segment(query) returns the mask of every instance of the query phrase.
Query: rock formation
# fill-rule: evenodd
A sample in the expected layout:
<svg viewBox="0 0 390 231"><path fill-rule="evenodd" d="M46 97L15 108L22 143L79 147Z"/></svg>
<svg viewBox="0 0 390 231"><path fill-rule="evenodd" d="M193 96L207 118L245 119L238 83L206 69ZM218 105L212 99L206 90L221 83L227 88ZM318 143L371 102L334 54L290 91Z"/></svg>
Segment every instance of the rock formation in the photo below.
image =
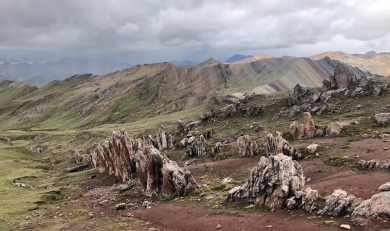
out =
<svg viewBox="0 0 390 231"><path fill-rule="evenodd" d="M378 228L378 227L387 228L389 227L388 223L390 222L390 192L388 187L389 183L386 183L378 188L382 191L376 194L375 194L369 199L364 201L358 206L354 210L351 216L351 220L352 220L354 224Z"/></svg>
<svg viewBox="0 0 390 231"><path fill-rule="evenodd" d="M215 156L221 152L224 145L224 143L218 142L217 142L213 148L213 155Z"/></svg>
<svg viewBox="0 0 390 231"><path fill-rule="evenodd" d="M324 215L327 215L335 217L343 215L353 202L355 198L353 195L349 194L343 190L339 189L337 189L329 196L327 196L327 198L325 202L325 207L317 213Z"/></svg>
<svg viewBox="0 0 390 231"><path fill-rule="evenodd" d="M315 131L316 133L314 122L310 112L304 112L303 115L303 124L298 124L295 120L290 126L290 132L294 139L294 140L298 140L303 138L305 137L309 138L313 138L315 135Z"/></svg>
<svg viewBox="0 0 390 231"><path fill-rule="evenodd" d="M177 129L176 133L182 135L187 135L189 131L189 130L186 123L185 123L181 120L177 119Z"/></svg>
<svg viewBox="0 0 390 231"><path fill-rule="evenodd" d="M384 126L389 122L390 122L390 113L379 113L375 115L375 118L379 125Z"/></svg>
<svg viewBox="0 0 390 231"><path fill-rule="evenodd" d="M315 210L317 209L317 204L316 202L319 196L318 191L314 190L309 187L302 191L298 191L294 196L290 198L286 201L286 205L287 209L293 209L297 207L298 206L302 207L303 209L311 213Z"/></svg>
<svg viewBox="0 0 390 231"><path fill-rule="evenodd" d="M281 132L277 132L277 136L275 137L270 133L267 135L266 140L266 145L265 143L266 149L267 157L277 155L280 153L285 154L283 155L289 156L294 160L299 160L300 156L300 154L298 154L297 150L292 147L289 142L282 137L282 133Z"/></svg>
<svg viewBox="0 0 390 231"><path fill-rule="evenodd" d="M377 170L375 169L382 170L390 170L390 161L385 160L383 161L379 161L374 159L369 161L361 160L357 163L357 168L359 168L361 170Z"/></svg>
<svg viewBox="0 0 390 231"><path fill-rule="evenodd" d="M303 188L305 182L301 166L290 157L281 153L277 155L271 155L267 158L263 156L260 159L257 166L254 167L251 172L247 181L241 186L236 187L230 190L225 202L248 202L257 204L260 206L265 206L273 210L283 207L286 203L287 199L298 194Z"/></svg>
<svg viewBox="0 0 390 231"><path fill-rule="evenodd" d="M288 102L289 106L298 105L302 104L301 103L302 97L306 95L309 91L310 90L306 87L300 86L302 85L297 84L289 94L289 97Z"/></svg>
<svg viewBox="0 0 390 231"><path fill-rule="evenodd" d="M327 128L326 131L326 135L329 137L335 137L339 135L343 127L340 123L336 122L331 122Z"/></svg>
<svg viewBox="0 0 390 231"><path fill-rule="evenodd" d="M156 129L156 133L157 133L156 137L158 148L160 151L169 148L173 148L175 145L176 141L174 137L170 134L169 135L163 127L161 127Z"/></svg>
<svg viewBox="0 0 390 231"><path fill-rule="evenodd" d="M136 177L139 185L147 194L157 194L163 196L175 195L180 196L186 195L195 189L197 185L190 172L179 167L176 162L170 160L157 149L153 146L149 137L135 140L129 137L123 128L119 134L114 132L109 140L102 145L95 144L95 154L91 155L96 158L95 162L99 165L99 172L103 173L108 170L109 175L113 174L124 182L127 182Z"/></svg>
<svg viewBox="0 0 390 231"><path fill-rule="evenodd" d="M195 138L194 136L194 140L189 139L188 143L192 145L187 149L187 155L191 157L202 157L206 152L205 153L206 147L206 141L203 135L202 134Z"/></svg>
<svg viewBox="0 0 390 231"><path fill-rule="evenodd" d="M253 156L258 154L258 147L256 141L251 139L248 135L242 135L244 136L239 136L237 139L237 143L239 150L238 154L240 157L249 156Z"/></svg>

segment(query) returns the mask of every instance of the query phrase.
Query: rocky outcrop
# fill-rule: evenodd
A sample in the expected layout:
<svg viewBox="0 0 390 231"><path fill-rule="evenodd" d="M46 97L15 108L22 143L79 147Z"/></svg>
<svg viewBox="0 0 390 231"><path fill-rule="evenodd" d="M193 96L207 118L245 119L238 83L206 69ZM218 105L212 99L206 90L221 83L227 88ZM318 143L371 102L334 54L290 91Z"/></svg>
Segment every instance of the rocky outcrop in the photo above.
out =
<svg viewBox="0 0 390 231"><path fill-rule="evenodd" d="M166 132L165 128L161 127L158 127L156 130L157 135L156 136L156 137L158 148L160 151L164 150L168 148L173 148L175 145L176 141L174 137Z"/></svg>
<svg viewBox="0 0 390 231"><path fill-rule="evenodd" d="M297 84L289 94L289 97L288 102L289 106L298 105L302 104L301 103L302 97L306 95L309 91L309 88L302 86L298 84Z"/></svg>
<svg viewBox="0 0 390 231"><path fill-rule="evenodd" d="M266 152L268 157L277 155L280 153L285 154L283 155L289 156L294 160L299 160L301 156L297 151L297 150L293 148L289 142L282 137L282 133L281 132L277 132L277 136L275 137L270 133L267 135L266 140L266 145L265 143L266 148Z"/></svg>
<svg viewBox="0 0 390 231"><path fill-rule="evenodd" d="M203 135L199 135L198 137L194 137L193 142L190 138L188 142L192 145L187 149L187 155L191 157L202 157L206 152L206 141Z"/></svg>
<svg viewBox="0 0 390 231"><path fill-rule="evenodd" d="M241 157L249 156L253 156L258 154L258 147L256 141L251 139L248 135L242 135L244 136L239 136L237 139L237 143L239 150L238 155Z"/></svg>
<svg viewBox="0 0 390 231"><path fill-rule="evenodd" d="M309 187L308 188L302 191L298 191L295 195L287 200L286 205L287 209L293 209L299 206L303 208L305 210L311 213L318 209L317 206L317 202L316 202L319 196L318 191L314 190Z"/></svg>
<svg viewBox="0 0 390 231"><path fill-rule="evenodd" d="M178 166L176 162L170 160L157 149L153 145L149 137L135 140L129 137L125 131L121 130L119 134L114 132L109 140L102 145L95 144L95 161L99 166L99 172L103 173L107 171L109 175L114 175L119 178L124 182L129 182L131 179L136 178L141 189L148 194L155 194L163 196L175 195L180 196L186 195L195 189L197 185L191 173L188 171Z"/></svg>
<svg viewBox="0 0 390 231"><path fill-rule="evenodd" d="M376 98L380 95L385 95L388 91L388 86L390 85L386 84L382 84L384 85L380 85L374 88L373 92L373 96Z"/></svg>
<svg viewBox="0 0 390 231"><path fill-rule="evenodd" d="M382 126L384 126L388 123L390 122L390 113L379 113L375 115L375 118L378 124Z"/></svg>
<svg viewBox="0 0 390 231"><path fill-rule="evenodd" d="M309 138L313 138L315 135L316 130L315 129L314 121L310 113L311 112L304 112L303 115L303 124L297 124L299 123L295 121L291 124L290 125L290 132L294 139L295 140L297 140L302 139L306 137Z"/></svg>
<svg viewBox="0 0 390 231"><path fill-rule="evenodd" d="M257 166L254 167L251 172L247 181L241 186L236 187L230 190L225 202L248 202L256 204L260 206L265 206L272 210L282 208L286 203L288 198L290 198L302 191L305 182L301 166L290 157L281 153L277 155L271 155L267 158L263 156L260 159Z"/></svg>
<svg viewBox="0 0 390 231"><path fill-rule="evenodd" d="M361 160L357 163L357 168L361 170L390 170L390 161L386 160L381 161L377 160L374 159L369 161Z"/></svg>
<svg viewBox="0 0 390 231"><path fill-rule="evenodd" d="M224 143L218 142L217 142L213 148L213 155L215 156L220 153L221 153L223 146L224 148Z"/></svg>
<svg viewBox="0 0 390 231"><path fill-rule="evenodd" d="M369 226L373 228L389 228L390 216L390 193L387 186L382 185L380 188L388 189L373 195L370 199L364 201L358 206L354 210L351 216L351 219L355 225Z"/></svg>
<svg viewBox="0 0 390 231"><path fill-rule="evenodd" d="M182 120L177 119L177 129L176 133L182 135L187 135L189 131L189 127L188 129L186 122L185 124Z"/></svg>
<svg viewBox="0 0 390 231"><path fill-rule="evenodd" d="M343 127L340 123L336 122L331 122L327 128L326 131L326 136L331 137L335 137L339 135Z"/></svg>
<svg viewBox="0 0 390 231"><path fill-rule="evenodd" d="M345 191L340 189L336 189L329 197L328 195L326 200L324 208L319 211L318 213L322 215L327 215L331 216L336 217L343 215L353 202L355 198L353 195L349 194Z"/></svg>

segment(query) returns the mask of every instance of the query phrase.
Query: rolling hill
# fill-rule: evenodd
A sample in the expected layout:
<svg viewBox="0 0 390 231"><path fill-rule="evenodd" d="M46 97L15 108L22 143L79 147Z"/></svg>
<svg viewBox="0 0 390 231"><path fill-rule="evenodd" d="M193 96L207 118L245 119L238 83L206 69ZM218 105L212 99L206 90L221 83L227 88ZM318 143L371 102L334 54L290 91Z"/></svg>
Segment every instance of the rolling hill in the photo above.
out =
<svg viewBox="0 0 390 231"><path fill-rule="evenodd" d="M112 122L119 123L135 121L159 115L168 114L185 110L196 110L200 112L208 107L209 103L220 101L225 96L240 93L261 94L287 90L291 89L297 84L313 87L320 87L323 80L330 76L339 62L326 58L318 60L314 60L307 58L274 58L262 59L249 63L223 64L212 58L196 66L176 66L170 63L143 64L101 76L96 76L92 74L76 75L61 81L54 81L40 88L25 84L9 81L3 81L0 86L1 105L0 110L0 118L9 129L14 127L56 129L67 127L89 127ZM356 68L351 68L356 76L367 75Z"/></svg>

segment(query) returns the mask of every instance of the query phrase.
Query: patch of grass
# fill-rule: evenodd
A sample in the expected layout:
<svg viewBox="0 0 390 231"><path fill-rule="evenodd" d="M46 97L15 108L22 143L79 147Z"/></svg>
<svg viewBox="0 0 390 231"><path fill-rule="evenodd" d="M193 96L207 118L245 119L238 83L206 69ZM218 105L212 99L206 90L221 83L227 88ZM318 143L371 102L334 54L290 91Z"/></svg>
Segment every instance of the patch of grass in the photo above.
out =
<svg viewBox="0 0 390 231"><path fill-rule="evenodd" d="M316 224L319 226L323 226L321 227L326 226L338 226L341 224L333 220L326 220L328 221L323 221Z"/></svg>
<svg viewBox="0 0 390 231"><path fill-rule="evenodd" d="M354 161L357 157L355 156L346 156L342 153L339 153L330 157L324 162L327 163L327 164L335 167L339 167L342 166L347 163L350 162Z"/></svg>

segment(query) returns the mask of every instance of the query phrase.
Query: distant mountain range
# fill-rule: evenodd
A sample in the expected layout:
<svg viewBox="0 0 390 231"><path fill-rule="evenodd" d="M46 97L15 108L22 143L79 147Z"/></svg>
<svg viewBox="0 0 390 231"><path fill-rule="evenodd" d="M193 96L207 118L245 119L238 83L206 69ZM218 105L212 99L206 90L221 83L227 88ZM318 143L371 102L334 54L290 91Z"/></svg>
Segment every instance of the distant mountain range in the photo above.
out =
<svg viewBox="0 0 390 231"><path fill-rule="evenodd" d="M373 74L381 75L386 77L390 76L390 52L384 52L378 53L374 51L371 51L364 54L349 54L339 51L331 51L323 53L316 55L310 56L311 59L316 60L321 59L325 57L329 57L332 59L357 67L363 71L367 71Z"/></svg>
<svg viewBox="0 0 390 231"><path fill-rule="evenodd" d="M244 55L236 54L226 60L225 62L228 63L233 63L246 59L254 57L251 55Z"/></svg>
<svg viewBox="0 0 390 231"><path fill-rule="evenodd" d="M7 80L18 81L28 83L35 85L44 85L54 80L62 80L73 75L77 74L92 73L98 75L102 75L119 70L132 67L132 65L127 63L117 63L109 61L105 59L92 59L90 60L65 57L54 62L40 63L22 63L12 64L7 62L0 65L0 80Z"/></svg>
<svg viewBox="0 0 390 231"><path fill-rule="evenodd" d="M175 65L176 66L192 66L197 65L197 64L188 60L184 60L186 61L168 61L171 63Z"/></svg>

